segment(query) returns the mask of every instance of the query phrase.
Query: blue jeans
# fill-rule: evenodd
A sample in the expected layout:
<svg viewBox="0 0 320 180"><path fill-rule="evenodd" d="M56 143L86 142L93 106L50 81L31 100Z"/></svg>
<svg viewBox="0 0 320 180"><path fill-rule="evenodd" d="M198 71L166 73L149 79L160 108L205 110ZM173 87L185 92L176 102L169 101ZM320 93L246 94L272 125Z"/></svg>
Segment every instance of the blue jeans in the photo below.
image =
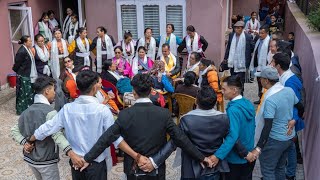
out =
<svg viewBox="0 0 320 180"><path fill-rule="evenodd" d="M285 178L285 167L289 149L293 141L290 140L286 141L280 141L273 139L269 137L269 138L263 149L259 159L260 161L261 168L261 172L263 177L263 180L284 180Z"/></svg>
<svg viewBox="0 0 320 180"><path fill-rule="evenodd" d="M292 177L296 175L297 159L297 155L295 143L294 144L293 142L289 148L287 161L286 174L287 176Z"/></svg>

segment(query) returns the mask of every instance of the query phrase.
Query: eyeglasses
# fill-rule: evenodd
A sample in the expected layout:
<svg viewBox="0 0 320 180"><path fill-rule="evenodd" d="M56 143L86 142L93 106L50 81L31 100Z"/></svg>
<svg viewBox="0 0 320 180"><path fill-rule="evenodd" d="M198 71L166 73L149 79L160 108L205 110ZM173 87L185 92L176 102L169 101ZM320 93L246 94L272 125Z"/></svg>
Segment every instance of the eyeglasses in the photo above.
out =
<svg viewBox="0 0 320 180"><path fill-rule="evenodd" d="M115 52L115 54L121 54L121 52Z"/></svg>
<svg viewBox="0 0 320 180"><path fill-rule="evenodd" d="M66 60L68 61L64 61L64 63L69 63L73 61L71 60Z"/></svg>

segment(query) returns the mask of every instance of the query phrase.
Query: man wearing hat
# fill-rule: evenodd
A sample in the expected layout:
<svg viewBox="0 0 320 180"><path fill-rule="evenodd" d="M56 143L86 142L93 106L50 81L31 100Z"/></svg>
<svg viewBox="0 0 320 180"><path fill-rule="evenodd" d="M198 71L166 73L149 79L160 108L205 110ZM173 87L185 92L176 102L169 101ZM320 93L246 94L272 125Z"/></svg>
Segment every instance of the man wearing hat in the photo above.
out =
<svg viewBox="0 0 320 180"><path fill-rule="evenodd" d="M227 63L229 68L230 68L231 75L236 75L240 77L243 87L245 80L245 75L246 71L249 67L251 59L251 54L253 49L253 45L252 36L248 34L244 31L244 25L245 25L243 21L239 21L235 23L234 28L234 32L229 35L229 38L227 47L224 58L225 63ZM243 94L244 87L242 90L241 94Z"/></svg>
<svg viewBox="0 0 320 180"><path fill-rule="evenodd" d="M285 165L289 148L293 142L292 139L295 135L295 131L294 128L288 131L287 124L293 117L293 111L294 105L298 103L299 101L294 92L291 88L285 87L279 82L279 76L277 70L272 67L268 66L260 72L255 74L260 80L263 88L268 89L265 93L264 98L258 111L256 117L256 127L255 138L256 148L251 152L257 156L261 155L260 157L261 171L264 180L285 179Z"/></svg>

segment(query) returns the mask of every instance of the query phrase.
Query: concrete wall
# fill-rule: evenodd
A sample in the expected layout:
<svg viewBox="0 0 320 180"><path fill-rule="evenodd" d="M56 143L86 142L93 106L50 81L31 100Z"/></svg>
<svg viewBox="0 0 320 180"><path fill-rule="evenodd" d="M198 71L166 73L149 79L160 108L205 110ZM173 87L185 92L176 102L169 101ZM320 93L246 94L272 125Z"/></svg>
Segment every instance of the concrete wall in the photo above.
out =
<svg viewBox="0 0 320 180"><path fill-rule="evenodd" d="M30 0L26 1L16 0L1 0L0 3L0 24L1 30L0 37L1 41L0 46L1 57L0 74L0 86L6 85L7 81L7 74L13 72L11 68L12 68L13 64L13 57L10 37L10 33L8 17L9 16L7 7L9 3L23 2L27 2L27 6L32 7L32 14L33 22L35 23L40 17L43 11L46 11L50 9L54 10L58 15L58 1L54 0L45 0L47 1L39 0Z"/></svg>
<svg viewBox="0 0 320 180"><path fill-rule="evenodd" d="M320 113L319 109L320 103L320 82L316 82L315 79L319 76L320 68L320 32L315 32L309 29L306 23L306 19L305 15L301 12L297 5L289 3L286 7L286 22L285 27L287 32L293 31L295 34L295 46L294 53L298 55L300 59L300 63L302 67L302 73L307 97L306 98L307 103L305 109L306 110L305 121L306 126L303 132L303 152L304 162L305 180L312 180L319 179L320 175L319 168L320 170L320 146L319 142L320 136L319 126L320 120Z"/></svg>
<svg viewBox="0 0 320 180"><path fill-rule="evenodd" d="M186 0L186 21L187 25L193 25L196 29L199 34L205 37L209 44L205 54L208 59L213 60L217 65L222 59L222 55L225 50L224 43L225 39L226 23L226 0L219 1L205 0L198 1L196 0Z"/></svg>
<svg viewBox="0 0 320 180"><path fill-rule="evenodd" d="M234 0L233 3L233 14L237 15L240 14L248 16L250 16L251 12L255 11L258 12L259 8L259 0Z"/></svg>
<svg viewBox="0 0 320 180"><path fill-rule="evenodd" d="M107 0L109 1L103 0L85 0L86 14L87 21L88 37L92 38L96 37L96 29L97 27L102 25L102 26L106 27L109 35L113 36L113 37L117 43L118 39L117 30L118 29L117 24L116 2L116 0ZM102 15L102 14L106 14L107 15Z"/></svg>

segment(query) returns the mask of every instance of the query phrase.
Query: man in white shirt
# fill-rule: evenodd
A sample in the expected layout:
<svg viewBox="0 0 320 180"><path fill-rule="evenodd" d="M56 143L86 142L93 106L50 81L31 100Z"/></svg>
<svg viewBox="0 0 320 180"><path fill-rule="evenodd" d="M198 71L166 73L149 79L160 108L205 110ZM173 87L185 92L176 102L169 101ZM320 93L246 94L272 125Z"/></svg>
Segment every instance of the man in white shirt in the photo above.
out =
<svg viewBox="0 0 320 180"><path fill-rule="evenodd" d="M65 131L65 135L71 146L74 152L80 156L84 156L91 149L98 139L110 126L114 124L114 120L111 112L107 106L99 103L98 99L94 96L98 90L98 86L100 86L98 79L98 74L92 71L84 70L77 75L77 86L82 95L73 102L65 105L59 112L58 114L37 129L31 137L29 141L42 140L63 128ZM107 150L100 154L85 171L79 172L78 167L72 168L72 179L84 179L103 180L107 179L107 171L105 158L107 157ZM120 148L126 153L135 157L136 153L126 151L127 144L124 142L122 137L118 136L114 144Z"/></svg>

